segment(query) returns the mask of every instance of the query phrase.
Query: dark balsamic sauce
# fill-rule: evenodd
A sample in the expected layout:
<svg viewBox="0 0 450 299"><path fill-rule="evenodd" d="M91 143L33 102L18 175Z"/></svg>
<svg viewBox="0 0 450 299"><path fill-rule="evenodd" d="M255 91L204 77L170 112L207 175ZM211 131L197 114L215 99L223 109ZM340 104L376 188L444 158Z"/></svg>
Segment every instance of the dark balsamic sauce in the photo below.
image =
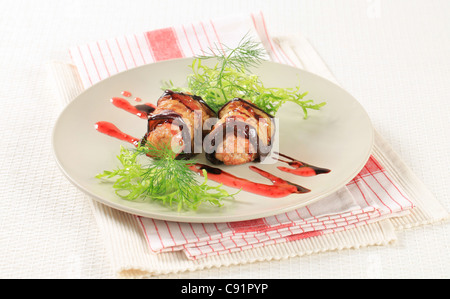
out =
<svg viewBox="0 0 450 299"><path fill-rule="evenodd" d="M165 90L163 95L159 98L162 99L168 97L181 101L184 105L192 111L196 110L197 109L196 105L190 105L188 100L186 99L188 98L192 99L196 101L206 108L208 110L207 113L214 116L217 114L214 111L200 96L182 93L183 92L175 92L171 90Z"/></svg>
<svg viewBox="0 0 450 299"><path fill-rule="evenodd" d="M223 171L221 169L202 164L195 164L200 167L198 168L201 170L206 170L207 173L212 174L219 175L223 173Z"/></svg>
<svg viewBox="0 0 450 299"><path fill-rule="evenodd" d="M134 107L138 110L142 112L148 116L152 113L153 113L156 108L153 104L147 103L143 104L135 105Z"/></svg>

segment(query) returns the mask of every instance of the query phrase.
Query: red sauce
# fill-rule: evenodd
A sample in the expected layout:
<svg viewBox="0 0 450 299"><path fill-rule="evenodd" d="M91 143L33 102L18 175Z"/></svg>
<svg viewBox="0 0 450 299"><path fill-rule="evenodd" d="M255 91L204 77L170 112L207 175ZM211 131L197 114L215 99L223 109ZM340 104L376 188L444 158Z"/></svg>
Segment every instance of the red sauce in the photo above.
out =
<svg viewBox="0 0 450 299"><path fill-rule="evenodd" d="M249 166L250 169L270 180L274 184L272 185L258 183L242 178L235 176L220 169L206 165L197 163L191 166L190 169L202 175L204 170L207 170L207 178L230 187L239 189L256 194L268 197L277 198L284 197L293 194L297 194L310 192L310 190L296 184L284 180L258 168L254 166Z"/></svg>
<svg viewBox="0 0 450 299"><path fill-rule="evenodd" d="M128 142L136 146L140 143L140 139L134 137L123 132L119 129L113 124L109 122L104 121L100 121L95 124L95 129L100 132L107 135L118 139L124 141Z"/></svg>
<svg viewBox="0 0 450 299"><path fill-rule="evenodd" d="M137 97L133 100L137 102L141 102L143 100L141 98Z"/></svg>
<svg viewBox="0 0 450 299"><path fill-rule="evenodd" d="M122 91L121 94L126 97L130 97L132 95L131 92L127 91Z"/></svg>
<svg viewBox="0 0 450 299"><path fill-rule="evenodd" d="M155 106L152 104L148 103L140 105L135 106L131 104L126 100L122 98L117 97L113 97L111 100L112 104L117 107L133 114L143 119L147 119L149 114L153 112L155 110Z"/></svg>
<svg viewBox="0 0 450 299"><path fill-rule="evenodd" d="M281 156L290 160L292 161L288 161L277 158L278 161L284 162L286 163L293 168L282 167L282 166L277 167L279 170L300 176L314 176L320 174L329 173L331 170L307 164L303 162L297 160L286 155L280 153L274 152L277 154Z"/></svg>

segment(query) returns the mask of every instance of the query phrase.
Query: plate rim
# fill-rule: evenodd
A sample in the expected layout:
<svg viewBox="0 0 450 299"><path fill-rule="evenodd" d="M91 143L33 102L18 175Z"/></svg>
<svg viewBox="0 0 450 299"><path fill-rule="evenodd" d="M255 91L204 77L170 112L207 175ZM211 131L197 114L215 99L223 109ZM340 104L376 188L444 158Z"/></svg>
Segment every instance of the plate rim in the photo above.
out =
<svg viewBox="0 0 450 299"><path fill-rule="evenodd" d="M56 150L56 133L59 123L68 109L74 104L76 100L104 81L109 79L135 70L141 68L149 67L150 65L181 61L192 61L194 57L184 57L155 62L131 68L117 73L92 85L85 89L66 105L60 112L53 126L51 138L53 155L60 170L69 181L86 195L90 196L91 198L100 203L120 211L138 216L147 217L160 220L193 223L219 223L243 221L250 220L272 216L289 212L311 204L335 192L346 185L349 182L362 170L372 154L374 145L375 134L373 124L368 113L357 99L345 89L331 80L309 71L292 66L272 61L263 61L263 64L273 64L294 69L325 81L339 89L351 97L361 109L370 126L370 143L363 162L345 179L342 184L338 184L335 188L332 188L296 205L278 209L276 211L255 213L251 215L237 216L228 215L225 219L216 219L217 215L210 217L205 216L197 217L193 217L189 215L183 215L175 211L170 214L154 214L132 207L123 205L103 198L94 194L71 177L63 167Z"/></svg>

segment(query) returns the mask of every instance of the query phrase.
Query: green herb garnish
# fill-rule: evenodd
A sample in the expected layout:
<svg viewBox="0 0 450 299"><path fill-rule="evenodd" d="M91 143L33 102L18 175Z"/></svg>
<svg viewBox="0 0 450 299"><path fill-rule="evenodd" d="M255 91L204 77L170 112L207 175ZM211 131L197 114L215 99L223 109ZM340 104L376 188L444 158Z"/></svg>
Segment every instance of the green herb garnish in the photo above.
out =
<svg viewBox="0 0 450 299"><path fill-rule="evenodd" d="M121 165L119 168L113 171L105 171L95 177L101 179L114 179L113 187L117 195L126 200L155 200L171 207L176 207L178 211L184 210L196 210L202 203L208 203L219 207L223 205L222 200L233 199L235 194L230 194L222 188L222 185L214 186L207 185L207 173L203 170L204 182L200 184L197 180L197 174L188 168L196 162L192 160L176 160L176 155L169 146L165 147L160 146L157 148L149 144L143 146L139 146L135 149L128 149L121 147L120 153L117 157ZM146 155L149 155L158 158L150 158Z"/></svg>
<svg viewBox="0 0 450 299"><path fill-rule="evenodd" d="M251 102L268 113L274 115L285 102L292 102L301 107L305 119L308 115L308 109L318 110L326 104L325 102L315 104L313 100L303 100L308 92L301 92L299 86L292 88L280 88L266 87L257 75L251 73L250 68L258 65L263 61L266 54L260 43L254 42L246 36L242 39L237 47L232 49L224 45L207 55L196 57L191 66L193 73L188 76L187 80L188 84L187 88L179 87L175 86L171 80L165 84L164 89L168 88L175 91L188 92L202 97L205 102L216 112L226 103L236 97L239 97ZM212 58L217 59L217 63L212 67L206 65L201 62Z"/></svg>

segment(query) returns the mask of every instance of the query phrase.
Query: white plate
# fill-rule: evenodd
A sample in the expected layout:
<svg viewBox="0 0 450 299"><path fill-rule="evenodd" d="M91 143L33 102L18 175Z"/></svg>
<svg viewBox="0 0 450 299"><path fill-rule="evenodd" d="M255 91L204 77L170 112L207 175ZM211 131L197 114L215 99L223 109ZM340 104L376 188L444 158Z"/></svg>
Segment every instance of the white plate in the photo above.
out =
<svg viewBox="0 0 450 299"><path fill-rule="evenodd" d="M146 133L146 121L113 106L109 100L113 97L121 96L121 91L128 90L134 95L129 98L130 104L139 104L133 101L133 97L140 97L145 102L155 103L162 93L161 86L163 81L171 80L177 84L185 84L187 75L192 71L189 67L192 59L177 59L143 66L115 75L89 88L70 103L63 111L56 122L53 134L53 148L59 166L72 183L96 200L111 207L133 214L159 219L183 222L227 222L253 219L282 213L296 209L312 203L334 192L345 185L363 168L371 153L373 142L373 129L369 117L358 101L343 89L327 80L305 71L277 63L265 62L255 70L267 87L296 87L300 81L302 92L308 91L307 99L312 99L316 102L326 101L327 105L319 111L311 111L309 119L305 120L300 108L288 103L280 109L276 116L279 120L279 148L280 152L308 163L330 169L331 173L310 177L300 177L280 171L276 166L288 166L284 163L256 165L275 175L308 188L311 192L303 194L295 194L282 198L269 198L241 191L234 201L227 201L224 207L219 208L205 205L198 210L177 212L156 202L142 203L123 200L115 194L111 185L102 183L94 177L99 173L116 168L118 162L116 158L121 145L132 148L132 145L100 133L95 130L94 124L99 121L107 121L113 123L124 132L140 138ZM258 182L271 184L267 180L249 170L248 165L221 167L228 172ZM204 155L198 155L198 161L205 163ZM226 188L232 193L237 190Z"/></svg>

